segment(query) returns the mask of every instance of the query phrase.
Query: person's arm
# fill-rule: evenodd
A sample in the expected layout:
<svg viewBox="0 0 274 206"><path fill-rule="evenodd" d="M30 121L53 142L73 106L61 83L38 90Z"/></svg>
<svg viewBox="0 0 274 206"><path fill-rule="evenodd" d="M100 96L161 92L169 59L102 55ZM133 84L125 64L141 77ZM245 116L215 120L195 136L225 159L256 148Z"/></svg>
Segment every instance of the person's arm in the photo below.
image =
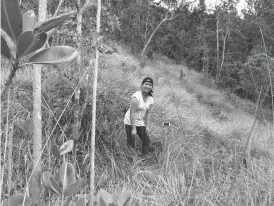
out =
<svg viewBox="0 0 274 206"><path fill-rule="evenodd" d="M150 121L152 106L151 104L146 112L146 116L145 119L146 127L147 131L149 131Z"/></svg>
<svg viewBox="0 0 274 206"><path fill-rule="evenodd" d="M132 127L132 135L136 135L137 133L135 123L135 113L138 105L138 101L136 97L133 97L131 101L130 112L130 119Z"/></svg>

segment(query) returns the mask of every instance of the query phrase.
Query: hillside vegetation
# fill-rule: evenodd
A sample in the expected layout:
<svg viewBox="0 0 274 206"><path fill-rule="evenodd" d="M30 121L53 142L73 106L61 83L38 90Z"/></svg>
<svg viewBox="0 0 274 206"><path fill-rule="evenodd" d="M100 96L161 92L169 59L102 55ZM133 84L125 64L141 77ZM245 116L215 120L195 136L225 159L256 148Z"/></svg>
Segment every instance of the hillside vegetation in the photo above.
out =
<svg viewBox="0 0 274 206"><path fill-rule="evenodd" d="M202 75L181 64L176 64L172 61L164 57L156 55L154 59L147 61L145 67L141 68L137 59L131 55L125 48L115 45L119 52L111 55L101 55L98 85L97 119L96 140L96 171L95 181L97 190L103 188L116 196L125 187L132 191L134 198L133 205L148 206L161 205L165 206L200 205L270 205L274 204L273 191L273 162L270 150L271 124L257 119L254 109L254 116L246 112L240 106L243 100L214 89L214 83L204 79ZM73 119L74 101L73 91L75 83L72 77L74 67L72 63L55 68L44 67L42 80L43 118L43 144L46 145L42 157L44 170L53 170L56 163L52 158L50 150L52 144L60 145L65 141L73 139L71 135ZM138 89L142 80L145 76L151 76L154 80L154 92L155 104L152 115L151 136L152 142L150 155L143 157L138 151L133 151L126 146L126 140L123 124L123 108L129 102L131 94ZM17 117L25 119L32 116L32 68L27 68L18 72L12 86L8 102L7 95L2 100L2 119L6 125L7 119L12 127ZM31 137L18 128L14 127L12 194L23 193L26 181L32 171ZM81 136L77 143L77 163L76 167L77 177L89 178L89 168L88 157L90 145L92 91L91 72L87 80L86 75L83 71L82 81L86 81L87 87L80 94L87 96L87 101L81 101ZM60 200L56 196L45 189L42 196L47 204L57 205ZM92 70L88 65L89 56L84 54L85 69ZM2 62L2 80L6 78L7 70ZM171 127L165 127L161 124L165 121L171 122ZM184 79L179 79L181 69L185 75ZM4 151L5 140L1 142L2 151ZM89 194L88 186L82 194ZM68 154L67 159L73 159L73 154ZM2 137L5 133L5 125L2 126L3 132ZM138 148L141 140L136 139Z"/></svg>

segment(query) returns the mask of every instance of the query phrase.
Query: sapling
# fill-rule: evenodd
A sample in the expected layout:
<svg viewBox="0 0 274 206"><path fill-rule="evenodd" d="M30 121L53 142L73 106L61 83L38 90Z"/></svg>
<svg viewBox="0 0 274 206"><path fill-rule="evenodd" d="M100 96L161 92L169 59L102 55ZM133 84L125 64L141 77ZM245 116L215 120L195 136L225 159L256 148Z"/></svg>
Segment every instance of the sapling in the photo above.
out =
<svg viewBox="0 0 274 206"><path fill-rule="evenodd" d="M61 158L62 154L63 156L63 163L60 167L58 173L58 177L56 177L52 174L50 172L46 171L43 172L42 179L46 187L61 197L61 205L63 205L65 199L70 196L79 192L84 189L87 185L86 181L85 180L80 178L76 180L75 168L74 167L70 162L66 161L65 157L64 155L72 151L74 146L73 140L70 140L66 142L58 149L56 145L52 145L52 153L57 160Z"/></svg>
<svg viewBox="0 0 274 206"><path fill-rule="evenodd" d="M64 22L73 12L71 12L52 17L37 23L37 17L33 11L28 11L22 15L18 0L1 0L1 28L6 34L5 36L1 36L1 54L9 60L11 64L11 68L9 76L5 83L3 91L1 91L1 97L5 94L17 72L19 68L23 68L27 65L41 64L54 65L62 63L70 62L78 56L78 51L72 47L66 46L57 46L49 47L48 41L56 27ZM39 164L41 155L34 155L38 159L34 158L34 170ZM43 151L35 151L37 152L41 154ZM24 201L27 198L25 194Z"/></svg>
<svg viewBox="0 0 274 206"><path fill-rule="evenodd" d="M53 17L37 23L37 17L33 11L28 11L22 14L17 0L1 0L1 28L10 38L11 42L7 43L7 39L1 36L1 54L9 60L11 61L12 67L4 88L1 94L2 95L6 92L16 74L17 70L27 65L38 64L45 64L52 65L69 62L76 58L78 55L78 51L72 47L66 46L57 46L49 47L47 42L53 33L53 29L64 22L73 12L70 12ZM15 56L13 53L15 50ZM9 47L10 44L12 48Z"/></svg>
<svg viewBox="0 0 274 206"><path fill-rule="evenodd" d="M97 195L97 201L96 199L97 205L98 206L131 206L132 204L133 198L132 200L131 192L123 188L123 189L119 196L117 201L114 201L113 195L109 193L105 190L104 189L100 189Z"/></svg>
<svg viewBox="0 0 274 206"><path fill-rule="evenodd" d="M96 197L96 201L95 206L131 206L133 201L132 194L130 191L123 188L116 201L113 196L113 195L106 191L107 190L101 189L99 190ZM86 206L86 205L91 202L88 199L87 195L80 195L77 200L76 202L76 206Z"/></svg>
<svg viewBox="0 0 274 206"><path fill-rule="evenodd" d="M10 198L10 205L8 205L8 200L5 200L3 204L3 206L19 206L23 205L27 206L31 206L32 202L32 199L30 197L26 196L26 197L22 194L18 194L20 195L15 195Z"/></svg>

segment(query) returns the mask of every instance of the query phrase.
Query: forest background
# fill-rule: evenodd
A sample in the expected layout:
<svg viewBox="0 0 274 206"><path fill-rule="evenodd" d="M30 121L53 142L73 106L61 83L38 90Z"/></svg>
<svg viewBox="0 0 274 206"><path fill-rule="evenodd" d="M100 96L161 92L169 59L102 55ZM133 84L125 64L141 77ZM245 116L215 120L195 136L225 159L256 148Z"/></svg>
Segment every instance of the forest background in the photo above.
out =
<svg viewBox="0 0 274 206"><path fill-rule="evenodd" d="M262 103L269 108L271 104L271 99L267 60L267 56L273 56L273 29L274 31L273 19L274 3L270 0L246 0L246 7L240 14L237 8L237 0L224 1L213 8L207 9L206 5L204 0L195 1L197 6L193 6L193 2L177 1L158 2L142 0L137 1L133 0L103 0L102 23L102 29L101 33L108 38L117 41L130 47L132 53L137 54L141 52L150 35L164 18L168 8L175 18L161 25L149 44L146 52L147 58L152 58L154 53L158 53L173 59L179 63L184 62L191 68L215 79L218 86L227 89L231 92L248 99L255 100L261 87L262 87L263 99ZM63 25L59 35L56 41L72 46L77 44L75 16ZM96 7L90 7L83 17L83 43L84 47L90 45L90 31L94 30L95 26ZM32 9L37 12L38 6L38 1L22 1L22 5L25 10ZM48 2L48 8L49 16L57 8L59 1L52 0ZM64 6L63 10L72 10L75 6L71 1L64 1ZM273 59L269 58L270 67L273 67ZM252 74L254 78L252 81Z"/></svg>

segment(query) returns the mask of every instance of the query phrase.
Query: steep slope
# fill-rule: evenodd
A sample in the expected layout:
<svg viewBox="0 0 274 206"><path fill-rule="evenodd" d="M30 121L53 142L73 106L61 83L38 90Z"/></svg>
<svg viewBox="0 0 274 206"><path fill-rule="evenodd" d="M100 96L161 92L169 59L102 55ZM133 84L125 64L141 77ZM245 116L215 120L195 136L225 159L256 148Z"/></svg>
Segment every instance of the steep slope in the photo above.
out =
<svg viewBox="0 0 274 206"><path fill-rule="evenodd" d="M195 72L190 70L185 66L168 63L160 59L150 62L142 69L138 69L138 61L131 56L124 53L122 54L115 54L115 63L110 59L107 61L111 68L113 73L120 74L121 77L128 78L130 83L137 89L140 85L141 80L146 76L151 76L155 81L154 97L156 102L155 112L153 114L153 125L155 130L162 125L162 121L170 121L174 127L181 127L186 130L190 130L194 132L198 128L206 129L219 136L226 139L233 139L239 141L245 141L251 132L251 139L254 146L267 149L269 145L268 143L271 133L271 125L269 122L263 123L257 119L253 128L254 117L240 109L233 106L226 94L203 84L204 80L201 74ZM181 69L186 76L182 79L179 78Z"/></svg>
<svg viewBox="0 0 274 206"><path fill-rule="evenodd" d="M157 57L152 61L148 61L144 68L140 68L139 61L123 48L116 45L119 52L112 55L101 55L100 60L100 66L98 84L96 142L95 179L96 189L103 188L112 193L116 198L124 186L132 191L134 198L134 205L138 206L219 205L273 205L273 161L268 151L269 123L263 124L258 120L253 127L254 118L231 104L225 94L215 89L197 73L162 57ZM73 111L74 107L73 94L75 87L79 82L75 76L74 64L63 65L54 69L45 67L43 71L43 141L49 140L48 145L60 145L66 140L73 139L71 132L73 121ZM155 85L154 92L155 104L153 109L151 130L152 150L148 156L144 157L137 151L132 150L127 147L125 133L123 126L123 108L129 102L131 94L139 88L142 80L145 76L150 76L154 79ZM90 137L92 93L92 81L87 81L81 97L82 114L81 119L81 137L77 143L78 147L77 160L77 177L82 177L88 181L89 171L88 155L90 150ZM10 110L10 123L18 117L25 118L32 115L32 71L30 67L19 71L12 87ZM19 193L23 193L25 181L31 172L31 138L14 126L14 139L13 174L12 178L17 186L14 190ZM43 159L46 170L51 170L55 166L55 161L51 161L50 147L47 146L43 154ZM7 102L4 98L2 104L2 118L6 120ZM251 133L252 142L246 150L244 145ZM55 195L54 198L48 198L52 205L56 205L59 200ZM165 127L161 124L165 121L171 122L171 127ZM88 62L91 55L85 54L84 65ZM179 78L181 69L185 74L184 80ZM68 154L68 160L73 159L72 154ZM140 140L136 139L137 145L140 146ZM81 72L81 77L86 77L85 73ZM86 71L91 70L90 66L86 67ZM87 188L86 194L90 193Z"/></svg>
<svg viewBox="0 0 274 206"><path fill-rule="evenodd" d="M137 157L133 161L133 166L129 166L132 177L128 177L127 187L133 188L137 205L226 205L248 204L259 205L268 205L273 203L272 197L273 193L271 184L264 184L272 179L270 174L273 169L270 165L272 160L269 151L268 141L270 133L270 124L265 125L256 120L250 115L232 105L224 93L206 86L201 75L188 69L182 65L176 65L162 57L147 63L144 68L139 68L139 62L127 53L120 49L120 53L108 58L104 61L108 64L108 71L102 71L102 76L109 78L126 80L125 89L130 86L130 91L124 101L129 101L130 93L135 91L140 85L141 80L146 76L151 76L155 82L154 97L156 102L153 110L151 136L153 142L162 141L161 152L152 154L143 160ZM118 138L118 142L125 142L125 137L123 131ZM163 121L171 121L171 127L162 126ZM187 75L180 81L180 69ZM251 142L246 149L244 145L250 136ZM126 147L122 147L121 153L125 152ZM122 122L123 116L116 120Z"/></svg>

